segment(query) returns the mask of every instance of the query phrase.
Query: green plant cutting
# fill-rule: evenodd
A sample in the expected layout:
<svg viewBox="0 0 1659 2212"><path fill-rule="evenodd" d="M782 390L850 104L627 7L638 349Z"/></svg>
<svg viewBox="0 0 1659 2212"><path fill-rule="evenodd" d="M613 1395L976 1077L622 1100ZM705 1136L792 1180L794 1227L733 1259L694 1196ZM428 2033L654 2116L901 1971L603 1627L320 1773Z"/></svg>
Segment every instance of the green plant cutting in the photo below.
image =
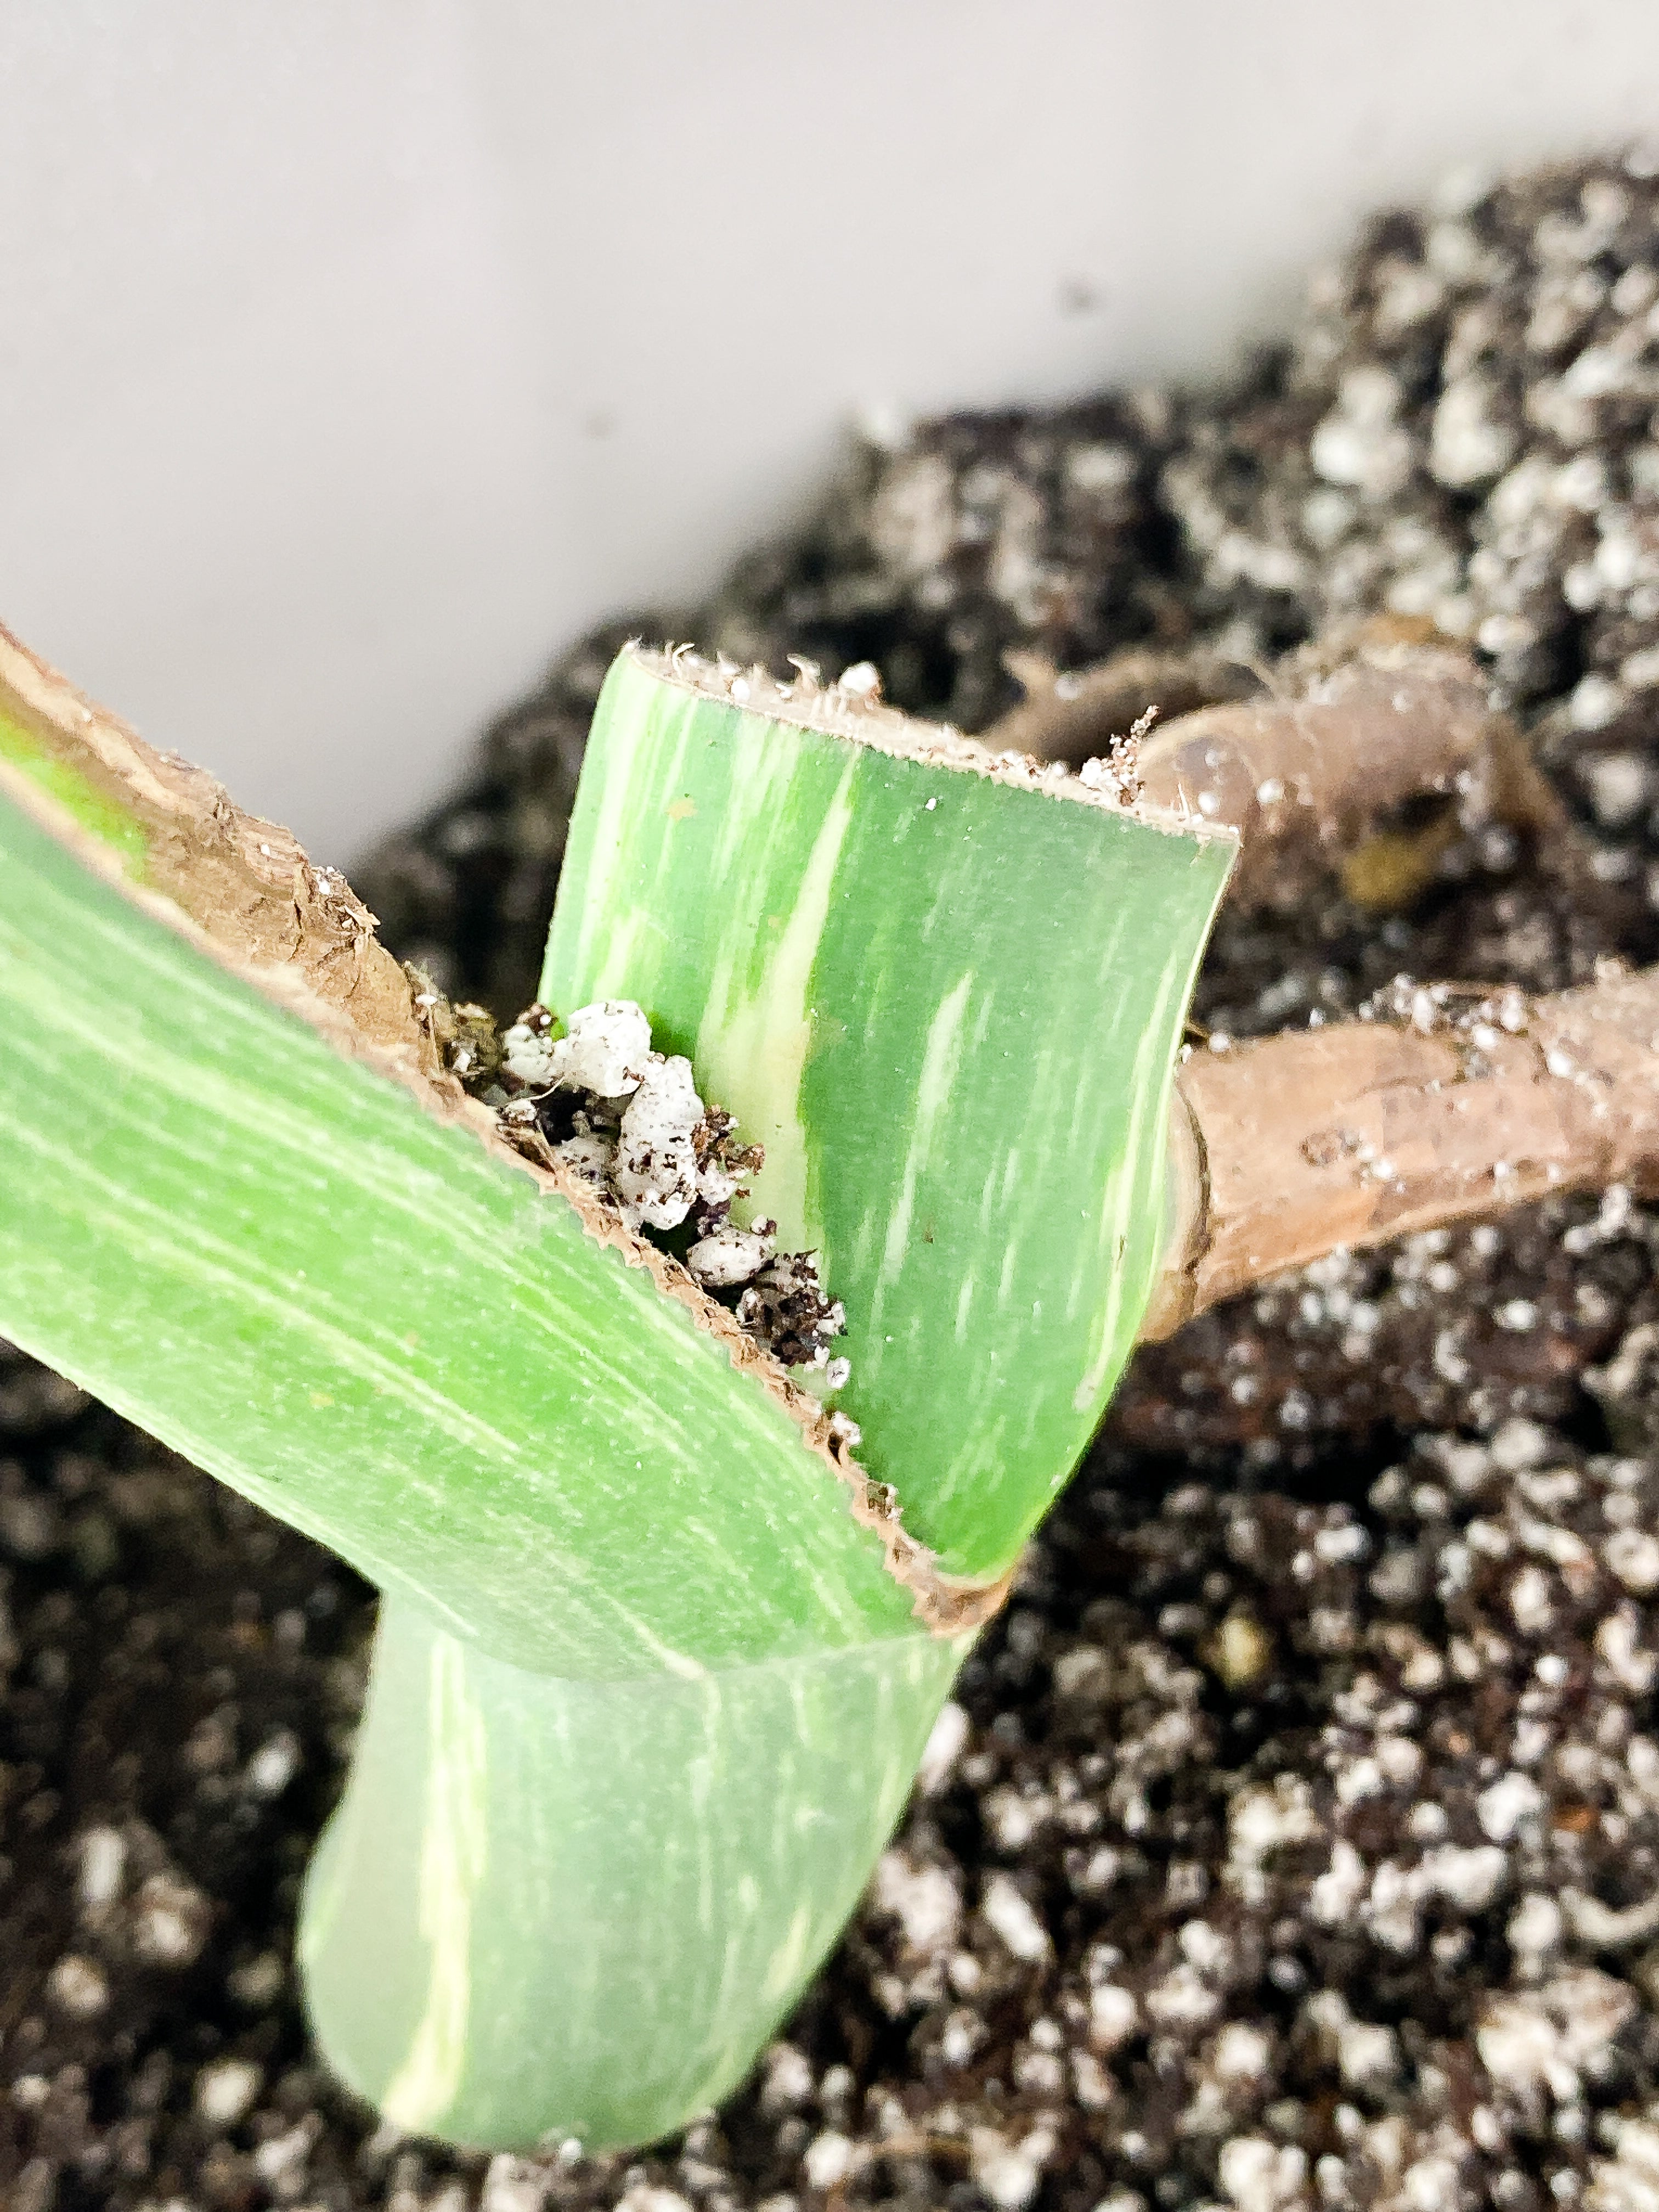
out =
<svg viewBox="0 0 1659 2212"><path fill-rule="evenodd" d="M1130 778L1084 779L896 715L862 682L779 684L678 653L623 653L600 700L549 945L539 1031L517 1031L518 1079L469 1097L435 1006L382 951L347 886L174 758L155 755L7 641L0 664L0 1330L248 1497L338 1551L383 1593L368 1702L347 1787L307 1878L299 1943L322 2051L398 2126L489 2146L637 2144L681 2125L736 2086L836 1936L898 1814L956 1670L1103 1414L1163 1265L1171 1086L1194 975L1237 846L1232 833L1137 802ZM538 1121L584 1032L606 1008L649 1030L572 1135ZM823 1287L836 1358L749 1326L783 1254ZM644 1108L678 1085L699 1109L702 1152ZM718 1199L689 1250L674 1177ZM723 1169L708 1146L716 1103L743 1139ZM731 1254L770 1261L732 1304Z"/></svg>
<svg viewBox="0 0 1659 2212"><path fill-rule="evenodd" d="M1659 1170L1659 969L1546 996L1399 981L1361 1020L1187 1054L1180 1040L1197 962L1246 824L1239 904L1271 901L1286 872L1339 865L1358 902L1413 896L1457 822L1510 821L1565 874L1589 880L1571 829L1467 655L1388 629L1328 644L1264 702L1211 697L1140 744L1079 726L1141 684L1130 655L1036 703L1022 747L979 744L884 709L867 670L827 686L629 647L599 701L537 1004L504 1033L391 958L348 884L177 757L155 754L0 633L0 1330L251 1498L337 1549L383 1594L367 1705L348 1783L308 1875L299 1929L303 1981L322 2051L396 2126L490 2147L635 2145L673 2130L732 2089L836 1937L896 1817L955 1673L1097 1425L1133 1341L1311 1258L1572 1188L1653 1184Z"/></svg>

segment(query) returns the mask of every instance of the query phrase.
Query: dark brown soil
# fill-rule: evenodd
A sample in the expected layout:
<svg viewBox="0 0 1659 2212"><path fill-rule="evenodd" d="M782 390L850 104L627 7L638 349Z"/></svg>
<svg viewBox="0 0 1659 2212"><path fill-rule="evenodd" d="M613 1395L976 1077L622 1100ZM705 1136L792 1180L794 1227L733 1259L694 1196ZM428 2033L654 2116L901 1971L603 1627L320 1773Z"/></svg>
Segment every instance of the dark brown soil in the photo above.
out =
<svg viewBox="0 0 1659 2212"><path fill-rule="evenodd" d="M1013 1603L967 1668L926 1779L862 1913L752 2086L711 2124L636 2164L466 2160L381 2132L312 2064L288 1966L295 1883L345 1755L373 1601L348 1572L15 1355L0 1369L0 2195L9 2212L383 2205L400 2212L882 2204L1270 2212L1659 2209L1659 1407L1655 1215L1617 1193L1312 1268L1142 1357L1091 1459L1032 1550ZM1259 656L1364 606L1425 613L1474 640L1596 845L1601 879L1637 894L1616 937L1499 832L1451 851L1421 908L1378 923L1330 892L1294 916L1224 922L1203 982L1202 1020L1241 1036L1348 1013L1401 973L1555 987L1655 949L1644 890L1659 861L1659 197L1644 164L1603 163L1377 221L1289 344L1218 396L1125 395L1047 415L956 418L862 453L811 529L749 562L713 604L588 640L495 732L454 804L380 854L360 882L396 948L506 1014L530 998L586 714L614 635L637 628L761 658L876 659L900 703L981 725L1013 696L1000 654L1022 642L1073 664L1136 640L1206 640Z"/></svg>

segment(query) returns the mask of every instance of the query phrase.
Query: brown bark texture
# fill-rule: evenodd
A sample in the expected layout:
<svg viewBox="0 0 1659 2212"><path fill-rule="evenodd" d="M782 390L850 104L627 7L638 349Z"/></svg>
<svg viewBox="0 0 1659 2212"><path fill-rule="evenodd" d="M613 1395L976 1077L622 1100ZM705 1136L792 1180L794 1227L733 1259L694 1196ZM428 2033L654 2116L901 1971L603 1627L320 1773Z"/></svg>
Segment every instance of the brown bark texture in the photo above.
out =
<svg viewBox="0 0 1659 2212"><path fill-rule="evenodd" d="M1225 702L1243 700L1261 688L1262 679L1253 671L1222 655L1207 652L1181 653L1135 647L1081 671L1062 672L1040 653L1014 649L1005 655L1005 665L1025 690L1024 699L999 719L983 735L982 742L994 750L1011 750L1044 761L1063 761L1073 767L1105 752L1114 738L1122 736L1151 708L1167 720Z"/></svg>
<svg viewBox="0 0 1659 2212"><path fill-rule="evenodd" d="M1610 970L1594 985L1530 1001L1515 989L1462 1000L1442 988L1411 987L1395 1019L1352 1023L1193 1054L1180 1072L1173 1134L1175 1204L1169 1271L1142 1334L1165 1337L1194 1313L1339 1247L1353 1249L1505 1209L1553 1192L1625 1184L1643 1194L1659 1193L1659 969L1625 974Z"/></svg>
<svg viewBox="0 0 1659 2212"><path fill-rule="evenodd" d="M1305 898L1312 879L1337 872L1358 904L1380 910L1403 904L1428 884L1441 852L1462 828L1498 821L1540 840L1540 858L1559 872L1583 870L1582 841L1507 715L1492 707L1489 679L1465 651L1410 622L1387 617L1297 653L1261 676L1207 653L1190 659L1135 650L1067 678L1024 655L1010 665L1028 688L1028 699L987 732L985 743L1075 761L1091 746L1127 797L1239 829L1243 848L1228 895L1236 907L1291 910ZM1424 821L1401 822L1401 810L1419 800L1441 800ZM1126 734L1150 707L1166 716L1135 741Z"/></svg>

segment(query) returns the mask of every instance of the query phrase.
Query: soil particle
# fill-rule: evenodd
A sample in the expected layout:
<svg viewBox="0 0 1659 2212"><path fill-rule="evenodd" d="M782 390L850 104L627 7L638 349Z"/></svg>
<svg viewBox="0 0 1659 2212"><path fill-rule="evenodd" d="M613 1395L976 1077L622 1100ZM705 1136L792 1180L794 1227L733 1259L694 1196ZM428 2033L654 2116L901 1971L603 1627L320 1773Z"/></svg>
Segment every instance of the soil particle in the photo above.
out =
<svg viewBox="0 0 1659 2212"><path fill-rule="evenodd" d="M843 1332L845 1314L839 1301L829 1301L819 1281L816 1255L810 1254L780 1255L757 1273L738 1298L738 1313L742 1326L771 1346L786 1364L810 1364L825 1366L827 1388L840 1389L847 1378L846 1360L827 1361L827 1343Z"/></svg>
<svg viewBox="0 0 1659 2212"><path fill-rule="evenodd" d="M0 2200L21 2212L258 2212L276 2206L443 2212L886 2206L1236 2212L1653 2212L1659 2193L1659 1331L1652 1212L1618 1190L1309 1268L1144 1352L1094 1452L1026 1559L1012 1602L968 1663L862 1911L750 2085L714 2119L638 2160L465 2158L396 2136L326 2081L308 2051L289 1966L295 1884L347 1753L373 1601L350 1574L13 1353L0 1364ZM459 799L386 851L363 885L399 952L504 1012L530 998L587 712L624 632L678 635L782 672L787 652L878 665L890 698L976 729L1014 702L1010 647L1073 668L1127 644L1271 655L1354 611L1425 613L1476 647L1627 908L1587 899L1495 831L1450 844L1412 902L1382 922L1328 882L1291 912L1225 915L1202 982L1202 1024L1238 1037L1405 1005L1425 979L1466 983L1498 1029L1503 998L1589 980L1603 957L1653 957L1647 886L1659 860L1659 544L1655 165L1607 160L1444 193L1427 210L1378 216L1288 342L1215 395L1141 393L1046 412L951 417L868 447L808 530L750 559L708 609L644 616L584 643L495 732Z"/></svg>
<svg viewBox="0 0 1659 2212"><path fill-rule="evenodd" d="M446 1064L472 1094L496 1110L502 1135L532 1157L573 1165L629 1230L654 1236L704 1291L729 1305L743 1330L789 1367L810 1368L832 1394L846 1385L851 1364L830 1354L830 1345L845 1332L845 1309L824 1294L813 1253L777 1254L775 1222L759 1216L745 1230L731 1218L731 1209L763 1164L763 1149L740 1144L734 1116L700 1097L690 1060L654 1051L649 1019L633 1001L605 1001L573 1010L567 1024L535 1002L497 1037L491 1016L475 1004L453 1007L432 989L423 972L411 970ZM678 1247L667 1238L684 1228Z"/></svg>

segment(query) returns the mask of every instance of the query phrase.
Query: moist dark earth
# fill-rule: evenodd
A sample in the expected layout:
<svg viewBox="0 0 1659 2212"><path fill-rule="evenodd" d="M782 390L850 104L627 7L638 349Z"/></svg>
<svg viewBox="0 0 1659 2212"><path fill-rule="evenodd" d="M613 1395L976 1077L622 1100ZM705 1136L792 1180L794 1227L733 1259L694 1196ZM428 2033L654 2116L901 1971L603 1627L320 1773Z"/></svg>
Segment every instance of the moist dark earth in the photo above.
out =
<svg viewBox="0 0 1659 2212"><path fill-rule="evenodd" d="M297 1876L339 1784L362 1683L373 1597L350 1573L15 1353L0 1359L0 2187L7 2212L319 2212L871 2206L1329 2212L1659 2212L1659 1216L1621 1189L1314 1267L1146 1352L947 1709L916 1797L855 1923L746 2091L693 2133L635 2161L463 2157L381 2130L312 2060L289 1963ZM1212 645L1254 664L1359 613L1422 615L1475 647L1593 844L1598 897L1577 896L1502 830L1453 846L1415 908L1380 918L1328 890L1296 914L1221 923L1197 1018L1241 1036L1350 1014L1403 975L1555 988L1659 949L1659 160L1628 155L1492 185L1455 179L1425 209L1375 218L1343 264L1315 278L1300 326L1218 390L1117 392L1053 411L952 416L858 449L809 527L753 554L704 607L638 611L575 647L486 738L452 800L357 872L395 950L507 1016L531 997L586 720L610 651L627 634L687 638L741 659L875 660L898 704L980 728L1018 696L1002 656L1036 647L1067 668L1133 643Z"/></svg>

